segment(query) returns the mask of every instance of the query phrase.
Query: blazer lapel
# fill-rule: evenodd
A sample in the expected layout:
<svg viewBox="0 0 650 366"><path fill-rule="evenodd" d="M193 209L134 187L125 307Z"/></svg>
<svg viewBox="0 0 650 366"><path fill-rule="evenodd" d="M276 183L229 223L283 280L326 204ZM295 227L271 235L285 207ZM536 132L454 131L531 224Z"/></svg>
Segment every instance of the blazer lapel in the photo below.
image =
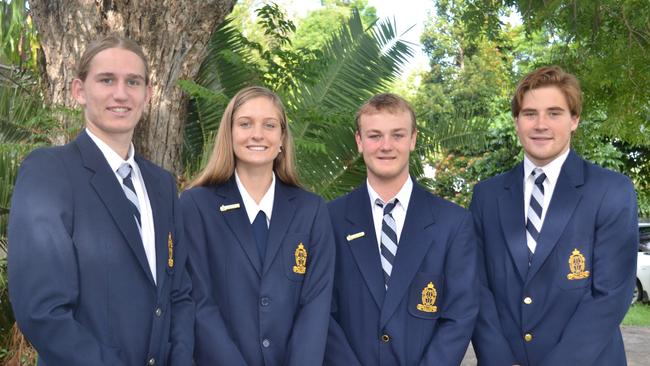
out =
<svg viewBox="0 0 650 366"><path fill-rule="evenodd" d="M79 148L85 167L94 172L90 180L91 184L102 201L108 210L113 219L122 233L145 273L153 285L155 283L149 266L146 257L140 234L134 219L131 213L125 196L121 186L100 150L91 139L84 131L78 137L75 142Z"/></svg>
<svg viewBox="0 0 650 366"><path fill-rule="evenodd" d="M225 206L235 204L239 204L238 208L221 211L226 223L248 257L259 278L262 272L262 265L258 250L256 246L251 227L251 224L246 213L246 210L236 184L234 174L229 181L216 187L216 193L223 199L219 202L215 203L219 206L214 209L220 210Z"/></svg>
<svg viewBox="0 0 650 366"><path fill-rule="evenodd" d="M433 209L430 205L431 201L421 187L414 183L408 209L399 242L396 256L380 318L380 328L385 325L399 305L406 293L421 263L432 244L438 237L435 232Z"/></svg>
<svg viewBox="0 0 650 366"><path fill-rule="evenodd" d="M153 216L155 241L156 261L156 281L159 291L163 288L164 280L166 279L165 272L168 260L168 235L172 233L169 230L172 219L169 214L171 211L172 204L165 205L163 194L160 185L163 181L155 175L148 163L138 156L136 156L136 160L144 181Z"/></svg>
<svg viewBox="0 0 650 366"><path fill-rule="evenodd" d="M361 237L347 241L353 256L365 281L367 286L375 301L379 309L383 306L386 290L384 284L384 280L374 226L372 213L370 209L370 200L365 182L360 187L350 193L347 200L346 207L346 220L351 224L347 227L349 232L343 233L347 236L363 232L366 234Z"/></svg>
<svg viewBox="0 0 650 366"><path fill-rule="evenodd" d="M525 226L523 179L523 163L521 163L509 172L504 186L505 190L498 198L499 217L508 248L522 281L525 281L529 269L528 260L528 253Z"/></svg>
<svg viewBox="0 0 650 366"><path fill-rule="evenodd" d="M562 168L551 199L542 227L535 252L528 275L528 280L532 279L542 265L557 243L581 198L581 192L576 188L584 183L584 168L583 161L571 150Z"/></svg>
<svg viewBox="0 0 650 366"><path fill-rule="evenodd" d="M267 245L263 267L263 274L266 274L271 267L275 256L281 245L283 239L296 210L294 205L291 201L295 198L295 194L276 177L274 200L271 220L270 221L269 233L267 241Z"/></svg>

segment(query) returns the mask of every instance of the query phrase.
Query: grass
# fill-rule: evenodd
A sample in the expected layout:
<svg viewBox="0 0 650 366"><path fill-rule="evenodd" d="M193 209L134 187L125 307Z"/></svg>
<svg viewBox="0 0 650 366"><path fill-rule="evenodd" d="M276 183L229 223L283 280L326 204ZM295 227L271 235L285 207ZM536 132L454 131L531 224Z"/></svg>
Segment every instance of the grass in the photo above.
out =
<svg viewBox="0 0 650 366"><path fill-rule="evenodd" d="M650 327L650 305L646 304L636 304L631 306L624 319L621 325L628 325L637 326Z"/></svg>

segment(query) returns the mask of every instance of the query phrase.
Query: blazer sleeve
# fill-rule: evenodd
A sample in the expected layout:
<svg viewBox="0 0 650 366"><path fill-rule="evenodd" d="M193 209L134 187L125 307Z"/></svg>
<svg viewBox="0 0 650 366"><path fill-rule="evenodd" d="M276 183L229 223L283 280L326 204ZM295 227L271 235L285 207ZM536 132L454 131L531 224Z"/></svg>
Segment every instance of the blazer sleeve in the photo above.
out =
<svg viewBox="0 0 650 366"><path fill-rule="evenodd" d="M114 349L104 346L81 324L73 316L79 302L79 289L78 266L72 235L74 222L74 198L71 182L60 156L55 156L50 150L37 150L28 156L22 164L13 193L8 230L9 247L8 260L10 297L15 317L22 332L38 351L40 360L51 365L125 365Z"/></svg>
<svg viewBox="0 0 650 366"><path fill-rule="evenodd" d="M343 330L336 320L337 316L338 306L337 293L334 291L332 300L330 321L328 330L325 360L324 365L331 366L343 365L350 366L360 366L361 364L357 358L355 353L350 344Z"/></svg>
<svg viewBox="0 0 650 366"><path fill-rule="evenodd" d="M290 366L313 365L321 365L323 361L328 331L333 283L335 252L335 246L331 222L324 200L319 197L317 203L317 207L311 227L310 234L311 261L308 262L306 277L304 281L300 299L301 306L295 316L295 322L287 349L287 356L284 364Z"/></svg>
<svg viewBox="0 0 650 366"><path fill-rule="evenodd" d="M444 276L445 293L442 304L442 310L436 329L419 365L443 365L456 366L460 364L467 349L474 327L479 308L478 297L478 287L476 273L476 248L474 231L470 214L468 213L459 219L446 254Z"/></svg>
<svg viewBox="0 0 650 366"><path fill-rule="evenodd" d="M602 199L596 218L596 225L594 233L592 268L590 275L593 275L591 288L582 299L564 330L561 339L542 361L539 366L552 365L563 365L592 364L610 342L627 312L635 283L636 263L638 247L638 223L636 197L632 184L627 178L620 176L624 181L611 182L607 191Z"/></svg>
<svg viewBox="0 0 650 366"><path fill-rule="evenodd" d="M170 175L169 179L171 186L173 205L173 212L175 232L178 236L177 243L174 248L174 256L176 271L180 271L176 276L175 274L170 296L171 300L171 332L170 337L171 349L168 361L168 365L191 365L193 359L195 315L195 304L191 295L192 285L187 268L188 244L186 240L183 226L182 213L178 199L175 180Z"/></svg>
<svg viewBox="0 0 650 366"><path fill-rule="evenodd" d="M193 197L192 191L187 191L182 194L180 199L183 215L185 238L189 254L187 266L192 283L192 297L196 304L195 333L194 361L197 366L218 365L246 366L246 361L229 333L218 306L211 294L210 277L207 248L208 244L205 234L204 220Z"/></svg>
<svg viewBox="0 0 650 366"><path fill-rule="evenodd" d="M486 269L486 261L484 247L484 233L482 224L483 220L481 199L482 195L479 191L475 189L470 206L470 210L472 214L474 223L474 227L477 237L477 268L479 284L480 304L479 313L472 338L472 342L477 358L478 364L488 366L498 366L518 364L502 329L493 294L489 286Z"/></svg>

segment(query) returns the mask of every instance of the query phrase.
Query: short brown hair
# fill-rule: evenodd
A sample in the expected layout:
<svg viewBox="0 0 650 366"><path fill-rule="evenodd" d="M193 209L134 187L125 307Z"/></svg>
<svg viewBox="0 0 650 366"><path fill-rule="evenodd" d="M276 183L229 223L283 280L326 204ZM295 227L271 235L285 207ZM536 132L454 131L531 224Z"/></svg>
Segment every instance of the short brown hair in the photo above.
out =
<svg viewBox="0 0 650 366"><path fill-rule="evenodd" d="M130 51L137 55L143 62L145 70L145 83L149 85L149 68L148 61L140 45L130 39L116 35L107 35L92 42L88 45L81 57L77 65L76 76L79 80L85 81L90 67L90 63L97 54L107 49L114 48L118 48Z"/></svg>
<svg viewBox="0 0 650 366"><path fill-rule="evenodd" d="M519 114L525 93L531 90L551 86L557 87L564 95L572 117L579 117L582 109L582 94L580 84L576 77L557 66L547 66L539 68L525 76L518 84L515 94L512 99L511 106L512 116L516 118Z"/></svg>
<svg viewBox="0 0 650 366"><path fill-rule="evenodd" d="M412 126L412 132L417 131L416 119L415 114L413 109L407 101L398 95L391 93L382 93L374 96L361 106L357 112L355 117L357 132L360 132L360 119L362 115L374 114L385 111L394 114L401 112L408 112L411 118Z"/></svg>
<svg viewBox="0 0 650 366"><path fill-rule="evenodd" d="M295 166L293 139L289 130L284 106L278 95L266 88L258 86L252 86L240 90L229 102L222 116L214 144L213 150L205 167L193 180L188 188L218 184L225 182L234 174L236 162L234 153L232 128L234 115L239 108L248 101L260 97L268 98L278 110L282 132L282 150L275 159L273 169L279 179L286 184L296 186L300 185Z"/></svg>

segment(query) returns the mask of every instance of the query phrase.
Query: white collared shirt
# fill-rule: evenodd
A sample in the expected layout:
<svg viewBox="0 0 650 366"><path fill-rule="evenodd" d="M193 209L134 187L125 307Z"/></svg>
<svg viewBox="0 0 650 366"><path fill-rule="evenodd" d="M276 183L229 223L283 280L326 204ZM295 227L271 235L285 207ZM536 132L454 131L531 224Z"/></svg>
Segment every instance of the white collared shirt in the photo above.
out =
<svg viewBox="0 0 650 366"><path fill-rule="evenodd" d="M546 165L538 168L541 168L546 175L546 179L543 183L544 191L544 201L542 204L542 216L541 218L542 226L550 204L553 193L563 165L569 153L570 149L567 150L567 151ZM525 154L524 156L524 217L527 216L532 190L534 183L534 177L531 176L531 172L537 167Z"/></svg>
<svg viewBox="0 0 650 366"><path fill-rule="evenodd" d="M138 199L140 209L141 223L141 236L146 256L155 283L156 280L156 262L155 239L155 233L152 210L144 181L138 165L134 159L134 147L132 143L129 149L127 161L125 160L103 141L86 128L86 132L100 150L107 161L121 187L124 182L117 172L117 169L125 162L131 165L132 169L131 177Z"/></svg>
<svg viewBox="0 0 650 366"><path fill-rule="evenodd" d="M407 210L413 188L413 184L410 175L396 195L396 196L387 201L392 201L395 197L399 200L391 212L396 224L396 232L398 240L398 244L404 224ZM377 246L381 256L380 242L383 218L383 208L379 206L375 203L377 198L381 199L379 195L371 186L369 181L367 179L367 187L369 195L371 208L377 241Z"/></svg>
<svg viewBox="0 0 650 366"><path fill-rule="evenodd" d="M247 191L235 170L235 177L237 186L239 191L250 222L252 224L260 210L261 210L265 213L267 221L267 227L269 226L271 218L274 200L275 186L275 173L272 174L272 181L270 186L258 204L254 200Z"/></svg>

